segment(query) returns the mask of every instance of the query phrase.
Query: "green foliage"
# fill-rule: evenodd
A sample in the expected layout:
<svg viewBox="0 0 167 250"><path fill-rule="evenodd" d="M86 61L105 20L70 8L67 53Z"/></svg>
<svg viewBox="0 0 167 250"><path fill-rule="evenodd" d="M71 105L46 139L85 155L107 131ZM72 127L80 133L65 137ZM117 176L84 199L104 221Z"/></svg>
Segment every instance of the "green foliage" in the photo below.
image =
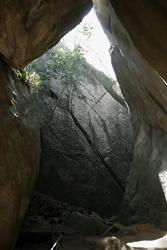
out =
<svg viewBox="0 0 167 250"><path fill-rule="evenodd" d="M47 85L51 77L58 80L60 83L64 85L77 84L77 77L76 75L80 66L85 62L84 54L83 50L80 45L76 45L73 50L71 50L66 47L62 44L59 44L61 45L55 47L47 52L45 55L40 58L36 60L27 67L26 66L26 71L28 71L30 75L34 75L34 73L39 76L40 80L41 81L39 86L37 86L41 88L43 85Z"/></svg>
<svg viewBox="0 0 167 250"><path fill-rule="evenodd" d="M46 121L50 115L50 109L54 108L51 99L47 99L50 103L49 106L45 104L46 98L50 96L49 82L52 77L60 82L58 83L70 88L75 85L78 81L77 73L80 66L85 61L82 48L80 46L76 46L72 51L66 47L61 44L50 50L44 55L40 58L35 60L24 69L24 71L17 71L17 75L19 79L30 83L31 90L32 94L29 99L25 103L25 107L27 115L27 120L26 118L27 123L31 125L40 124Z"/></svg>
<svg viewBox="0 0 167 250"><path fill-rule="evenodd" d="M85 42L90 38L92 34L93 26L90 24L82 23L78 28L78 32L79 36L77 37L76 38L76 43L73 50L67 48L62 42L58 45L46 53L40 58L36 60L34 60L31 64L26 67L26 71L30 74L35 76L37 79L37 75L39 76L40 80L40 84L37 86L41 88L44 84L46 86L51 78L52 77L55 79L59 80L61 84L68 85L73 84L71 85L77 84L78 77L77 73L79 72L79 69L86 61L84 57L85 51L81 45L83 42L85 47ZM28 76L22 76L26 78ZM82 39L77 39L80 38Z"/></svg>
<svg viewBox="0 0 167 250"><path fill-rule="evenodd" d="M61 81L62 84L70 85L71 84L76 84L77 82L76 73L81 64L85 61L82 48L78 45L72 50L72 51L66 48L67 49L61 48L57 48L54 52L52 68L53 72L55 72L56 76L57 79Z"/></svg>
<svg viewBox="0 0 167 250"><path fill-rule="evenodd" d="M77 89L77 86L81 78L83 77L82 72L83 67L86 63L84 56L85 51L83 49L78 43L75 45L73 50L66 47L63 43L59 43L59 45L53 48L46 53L41 57L35 60L24 69L24 71L18 71L17 74L19 79L31 83L32 94L25 104L28 116L27 117L27 122L30 124L40 124L44 122L48 119L48 114L50 117L50 113L48 107L54 110L53 104L51 98L49 98L50 92L50 83L51 79L58 80L59 84L64 85L64 87L69 94L68 104L70 109L73 92L74 89ZM81 36L85 37L86 39L91 36L91 28L84 25L81 30ZM45 105L46 99L49 104Z"/></svg>
<svg viewBox="0 0 167 250"><path fill-rule="evenodd" d="M23 70L16 70L16 74L19 80L26 82L27 82L27 71Z"/></svg>
<svg viewBox="0 0 167 250"><path fill-rule="evenodd" d="M34 71L30 71L26 69L22 70L16 70L15 72L17 76L17 78L21 81L25 82L30 85L31 88L35 88L33 87L40 85L40 78L38 74Z"/></svg>

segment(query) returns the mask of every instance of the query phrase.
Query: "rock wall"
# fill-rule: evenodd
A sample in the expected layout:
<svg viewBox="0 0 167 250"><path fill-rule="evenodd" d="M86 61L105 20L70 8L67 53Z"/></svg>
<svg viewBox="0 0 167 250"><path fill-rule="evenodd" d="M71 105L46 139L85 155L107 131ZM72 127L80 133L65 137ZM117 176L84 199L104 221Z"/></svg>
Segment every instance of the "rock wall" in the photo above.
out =
<svg viewBox="0 0 167 250"><path fill-rule="evenodd" d="M0 127L0 195L1 199L0 212L0 249L6 250L11 249L14 244L19 228L21 222L28 205L34 183L38 170L38 164L40 147L39 142L39 129L38 131L32 127L27 127L27 123L23 117L25 113L17 109L22 108L23 96L29 94L26 87L17 80L9 68L4 62L15 68L22 68L32 60L42 54L49 48L56 44L64 34L81 21L83 17L92 5L91 1L84 0L72 2L68 0L60 1L51 0L47 1L41 0L26 1L8 0L10 1L0 2L0 29L1 33L0 42L0 53L1 57L0 62L0 117L1 122Z"/></svg>
<svg viewBox="0 0 167 250"><path fill-rule="evenodd" d="M85 62L81 70L81 65L78 66L78 72L73 73L80 76L71 93L71 88L72 84L64 90L64 85L53 78L48 80L51 87L51 96L45 99L46 105L49 105L48 113L52 114L42 128L42 144L41 169L38 187L38 191L54 196L57 199L68 202L73 205L77 205L99 213L104 216L111 216L112 213L118 211L124 193L126 180L128 175L133 153L131 122L126 108L113 99L111 95L107 92L101 84L105 82L111 86L115 84L102 73L97 71L90 65Z"/></svg>
<svg viewBox="0 0 167 250"><path fill-rule="evenodd" d="M124 201L121 217L122 221L128 223L133 223L147 221L156 223L158 226L167 227L167 202L166 198L167 168L167 160L165 150L166 146L167 116L166 106L167 102L167 85L162 77L165 76L164 66L159 70L159 62L163 65L166 54L162 58L161 56L163 49L159 46L160 54L155 49L155 43L158 47L162 40L157 45L156 42L160 37L156 36L155 41L153 37L150 45L148 39L142 39L139 35L141 31L140 27L133 30L132 25L129 24L129 19L133 17L127 14L125 17L126 9L119 13L117 7L121 5L120 0L118 6L113 0L113 8L109 1L95 1L94 2L98 16L111 42L111 53L112 63L119 83L124 96L130 108L134 131L134 137L135 143L133 165L128 181ZM151 30L147 35L145 31L148 24L145 20L149 20L153 22L154 19L148 8L144 3L146 1L140 1L140 9L139 6L139 1L137 1L136 12L137 13L134 19L134 26L137 17L145 28L141 29L145 38L149 37ZM143 14L148 14L147 19L143 19L142 9L147 7ZM157 15L162 15L159 20L163 19L163 14L157 7ZM123 12L125 20L123 24L119 19L119 14L122 21ZM151 50L152 52L151 58L148 56ZM154 70L150 64L156 67ZM161 76L155 70L158 69ZM134 47L136 45L139 50ZM155 59L159 55L156 62ZM155 55L154 62L152 60ZM132 4L131 8L135 7ZM161 31L164 31L163 26ZM130 7L131 4L126 6ZM125 24L126 28L122 25ZM139 53L142 52L143 56Z"/></svg>
<svg viewBox="0 0 167 250"><path fill-rule="evenodd" d="M26 127L25 122L23 102L25 99L29 97L29 92L27 86L22 82L18 80L14 72L0 59L0 115L1 119L0 126L0 249L6 250L7 249L11 249L16 239L18 232L20 226L31 197L33 186L38 172L40 148L39 129L31 128Z"/></svg>
<svg viewBox="0 0 167 250"><path fill-rule="evenodd" d="M92 4L90 0L79 0L81 1L73 0L74 1L68 0L59 1L57 0L34 0L26 1L8 0L0 3L0 25L1 23L0 52L6 61L11 65L16 68L22 68L25 66L35 58L39 57L41 55L46 51L57 43L68 31L74 27L79 23L90 8Z"/></svg>
<svg viewBox="0 0 167 250"><path fill-rule="evenodd" d="M137 48L142 55L144 59L146 59L155 70L165 79L167 79L167 70L166 66L167 58L167 43L166 45L167 34L166 30L167 22L166 16L167 10L167 2L162 0L150 1L140 0L136 0L132 3L127 0L122 1L120 0L110 0L114 8L117 15L124 27L125 27L131 38L135 47Z"/></svg>

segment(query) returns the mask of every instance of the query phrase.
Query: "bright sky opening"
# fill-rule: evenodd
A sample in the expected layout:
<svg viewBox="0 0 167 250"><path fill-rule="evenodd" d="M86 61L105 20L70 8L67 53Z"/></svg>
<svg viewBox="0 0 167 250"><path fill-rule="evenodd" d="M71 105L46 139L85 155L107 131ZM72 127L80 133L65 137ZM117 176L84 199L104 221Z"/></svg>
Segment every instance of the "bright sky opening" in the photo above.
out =
<svg viewBox="0 0 167 250"><path fill-rule="evenodd" d="M84 50L85 57L88 63L92 65L97 69L104 72L106 75L115 80L116 79L114 71L111 64L111 58L109 54L109 50L110 44L103 30L93 9L92 9L79 25L74 29L70 32L62 39L66 46L67 46L71 49L73 49L75 45L76 44L80 44L80 45ZM91 33L90 37L85 37L82 32L84 25L90 27L91 27Z"/></svg>

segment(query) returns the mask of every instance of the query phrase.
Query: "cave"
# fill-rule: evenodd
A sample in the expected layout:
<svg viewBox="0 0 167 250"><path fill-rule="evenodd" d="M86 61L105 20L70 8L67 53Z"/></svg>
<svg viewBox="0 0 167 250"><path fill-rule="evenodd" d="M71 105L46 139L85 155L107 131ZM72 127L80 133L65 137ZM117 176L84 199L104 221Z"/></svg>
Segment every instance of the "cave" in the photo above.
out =
<svg viewBox="0 0 167 250"><path fill-rule="evenodd" d="M20 244L32 240L46 241L51 238L56 245L61 237L66 237L67 231L64 236L56 232L38 232L35 239L33 233L26 234L21 230L24 218L31 200L35 205L35 210L39 210L44 196L37 195L33 198L34 191L43 192L43 183L51 179L53 172L45 179L49 167L41 165L45 157L50 160L50 155L44 155L42 145L46 144L46 137L41 139L41 126L27 126L26 111L23 107L24 100L32 96L29 84L24 79L23 68L42 55L59 42L61 38L81 22L83 18L93 6L102 27L110 42L110 53L112 65L123 96L123 112L119 108L118 113L127 113L126 117L130 116L133 133L133 157L128 174L124 183L120 185L120 173L115 174L105 161L103 155L103 139L95 146L90 139L90 135L78 119L77 115L68 108L64 112L70 116L69 131L72 131L71 124L76 126L86 144L93 150L93 158L95 154L103 166L98 178L97 188L91 190L88 197L85 189L77 191L81 199L75 199L72 195L80 185L75 187L73 179L63 191L63 184L59 182L61 174L65 179L65 172L62 165L59 170L59 175L56 180L57 187L62 189L63 193L67 191L65 200L61 205L51 198L48 200L50 210L49 215L54 213L54 206L67 206L66 202L72 201L70 209L74 210L72 225L80 221L82 226L86 223L90 223L90 231L97 230L99 234L107 231L106 239L100 243L98 248L92 248L101 250L110 249L105 244L116 246L112 242L116 239L108 236L118 236L127 242L123 237L127 234L146 240L151 238L156 245L156 239L164 236L167 229L167 158L166 153L167 137L166 133L167 115L166 105L167 99L166 66L167 62L166 39L167 35L166 24L167 3L162 0L147 1L143 0L135 0L132 4L127 0L123 1L119 0L90 0L72 1L66 0L60 1L56 0L14 1L8 0L0 3L0 22L1 26L0 49L0 75L1 79L0 96L1 105L0 146L1 185L0 190L1 203L0 208L0 250L14 249L19 234ZM89 164L86 160L86 151L83 150L83 157L82 178L76 176L80 184L85 183L84 174L84 165L91 178L95 175L89 171ZM111 217L107 222L111 227L109 232L104 226L104 220L97 213L92 213L90 218L85 213L85 209L94 210L102 216ZM67 247L63 249L90 249L90 244L83 243L83 239L80 239L80 245ZM55 103L59 98L56 91L49 89L49 97ZM72 152L77 150L69 144L69 152L71 161L76 160ZM55 192L54 180L50 185L55 196L62 200L64 197L58 197L59 192ZM54 151L52 157L56 153L59 158L58 166L62 159L62 152ZM111 98L111 87L102 86ZM53 125L51 121L45 126L49 133ZM166 238L163 238L163 247L158 245L158 249L167 247ZM101 204L106 204L106 210L100 208ZM55 129L59 125L55 116ZM59 110L66 105L60 102ZM93 132L92 120L90 116L90 126ZM50 250L58 246L51 244ZM58 139L62 139L63 130ZM69 175L72 170L69 163ZM148 248L146 242L142 248ZM68 122L64 117L61 122ZM69 142L71 140L70 133L68 133ZM132 237L134 242L139 238ZM119 235L119 231L123 232L123 236ZM98 141L95 135L93 131L94 139ZM44 171L41 176L41 166ZM51 162L50 169L54 169ZM108 80L101 78L103 82ZM117 243L121 247L118 238ZM115 91L113 96L117 97ZM36 197L38 201L36 208ZM113 117L108 115L110 120ZM84 99L83 94L80 99ZM51 223L56 223L53 219ZM112 216L116 214L116 218Z"/></svg>

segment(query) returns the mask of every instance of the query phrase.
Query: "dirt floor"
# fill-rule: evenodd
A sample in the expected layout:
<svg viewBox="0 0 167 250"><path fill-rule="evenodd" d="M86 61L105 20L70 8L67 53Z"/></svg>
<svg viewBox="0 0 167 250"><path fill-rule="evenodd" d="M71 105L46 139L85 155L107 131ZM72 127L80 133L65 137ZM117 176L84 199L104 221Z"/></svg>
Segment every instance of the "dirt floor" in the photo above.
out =
<svg viewBox="0 0 167 250"><path fill-rule="evenodd" d="M167 232L160 230L152 225L146 224L134 225L129 227L122 225L118 222L116 217L106 218L102 218L94 212L88 212L81 208L70 206L67 204L53 199L45 195L36 194L33 198L16 245L15 250L110 250L108 249L117 250L121 250L120 245L125 244L137 249L165 249L167 250ZM53 247L56 242L57 242L57 246ZM113 238L114 235L117 238Z"/></svg>
<svg viewBox="0 0 167 250"><path fill-rule="evenodd" d="M75 236L73 237L65 237L63 238L61 243L57 243L59 244L53 249L62 250L86 250L93 249L91 248L95 245L86 239L87 238ZM41 243L37 242L23 242L25 243L21 246L16 248L16 250L51 250L54 244L53 242L45 242Z"/></svg>
<svg viewBox="0 0 167 250"><path fill-rule="evenodd" d="M125 227L117 223L115 227L123 228L116 233L109 233L108 235L88 236L88 237L81 235L66 236L62 236L60 241L60 236L54 239L48 236L42 237L42 235L34 235L32 238L32 235L27 235L19 239L18 245L15 250L53 250L54 243L57 241L58 242L54 249L61 250L106 250L110 249L107 244L108 241L113 235L119 239L125 244L129 245L135 249L148 249L153 250L154 248L159 249L167 249L167 232L162 231L158 229L151 225L146 224L140 225L136 225L129 227ZM110 246L112 250L118 250L119 248L114 243L112 247Z"/></svg>

